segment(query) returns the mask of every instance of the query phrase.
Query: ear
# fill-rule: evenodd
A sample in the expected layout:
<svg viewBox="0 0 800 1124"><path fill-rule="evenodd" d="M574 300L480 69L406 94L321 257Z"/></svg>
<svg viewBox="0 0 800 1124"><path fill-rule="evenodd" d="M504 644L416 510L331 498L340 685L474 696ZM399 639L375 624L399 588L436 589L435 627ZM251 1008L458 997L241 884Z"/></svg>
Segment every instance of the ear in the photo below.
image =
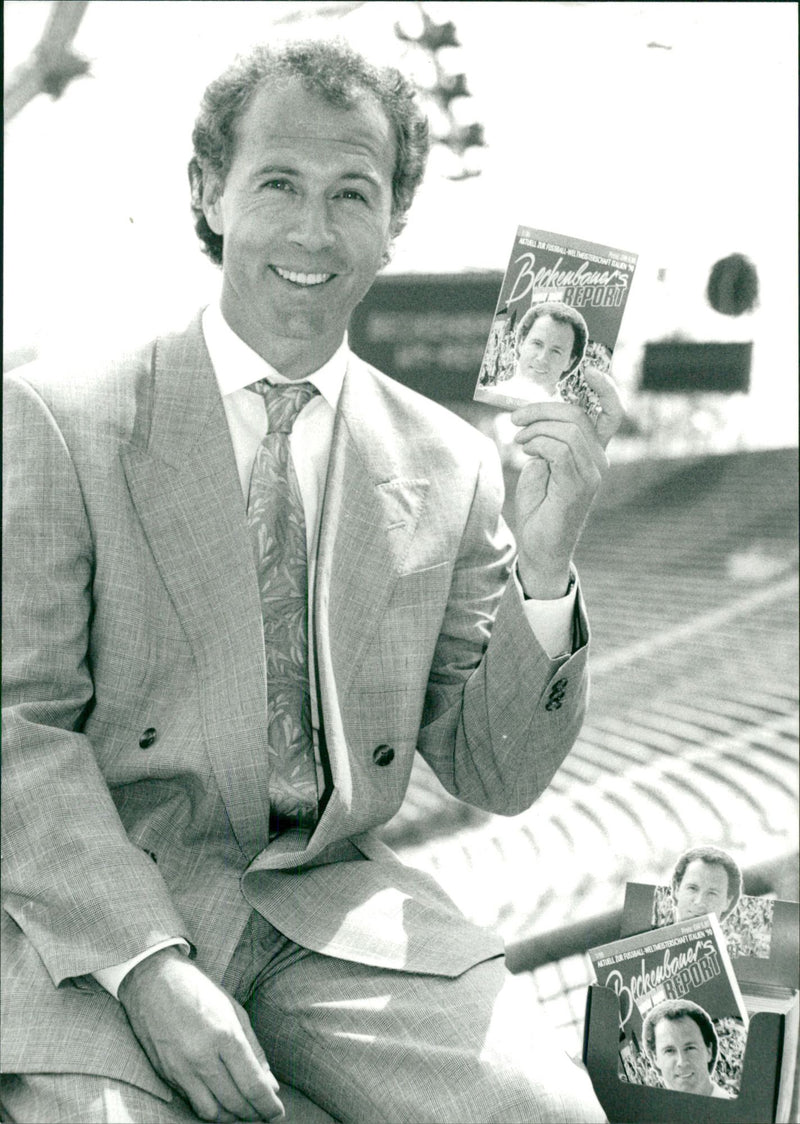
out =
<svg viewBox="0 0 800 1124"><path fill-rule="evenodd" d="M394 219L390 225L385 237L379 272L387 266L391 260L393 255L395 240L399 231L396 226ZM400 228L402 230L402 223Z"/></svg>
<svg viewBox="0 0 800 1124"><path fill-rule="evenodd" d="M202 199L202 207L207 222L212 231L219 236L224 236L224 227L222 209L222 202L223 188L217 177L212 175L207 175L203 186Z"/></svg>

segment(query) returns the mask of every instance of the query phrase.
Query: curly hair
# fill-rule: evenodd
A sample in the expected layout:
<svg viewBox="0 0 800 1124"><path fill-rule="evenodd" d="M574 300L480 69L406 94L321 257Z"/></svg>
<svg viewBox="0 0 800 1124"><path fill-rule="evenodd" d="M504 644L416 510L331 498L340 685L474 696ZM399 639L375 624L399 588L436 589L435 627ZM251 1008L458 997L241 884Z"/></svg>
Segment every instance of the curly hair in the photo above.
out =
<svg viewBox="0 0 800 1124"><path fill-rule="evenodd" d="M732 913L739 901L742 891L742 875L738 864L725 850L708 845L689 849L680 856L675 866L671 880L673 899L677 894L689 864L695 861L701 861L707 864L721 866L726 871L730 905L720 916L721 922Z"/></svg>
<svg viewBox="0 0 800 1124"><path fill-rule="evenodd" d="M396 237L405 225L408 211L424 173L430 145L428 121L420 106L414 86L395 68L375 66L340 40L307 40L275 46L260 45L234 63L206 88L192 135L194 153L188 167L195 229L205 252L217 265L223 262L223 237L212 231L203 214L202 201L206 177L213 176L223 184L234 158L237 140L237 127L255 93L267 80L300 78L306 89L337 108L350 108L364 92L373 95L382 107L393 130L396 149L392 188L392 238Z"/></svg>
<svg viewBox="0 0 800 1124"><path fill-rule="evenodd" d="M692 1019L700 1030L705 1045L711 1048L711 1057L708 1067L709 1074L713 1074L719 1051L719 1040L711 1018L703 1008L689 1000L676 999L665 1001L653 1008L645 1017L642 1030L643 1041L648 1055L655 1061L656 1056L655 1033L657 1025L664 1019L675 1020L686 1017Z"/></svg>
<svg viewBox="0 0 800 1124"><path fill-rule="evenodd" d="M588 339L588 329L585 319L578 310L560 301L541 301L532 305L520 320L516 330L516 350L518 356L522 345L536 320L543 316L550 316L554 321L568 325L573 329L572 361L569 368L564 374L565 376L576 369L584 357Z"/></svg>

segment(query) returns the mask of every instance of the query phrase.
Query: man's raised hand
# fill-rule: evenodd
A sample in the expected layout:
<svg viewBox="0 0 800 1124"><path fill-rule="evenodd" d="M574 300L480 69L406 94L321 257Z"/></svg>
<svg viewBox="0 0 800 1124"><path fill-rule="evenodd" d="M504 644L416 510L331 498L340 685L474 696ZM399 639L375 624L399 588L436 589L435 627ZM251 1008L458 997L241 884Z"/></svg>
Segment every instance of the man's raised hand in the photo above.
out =
<svg viewBox="0 0 800 1124"><path fill-rule="evenodd" d="M516 492L516 520L520 579L527 597L549 599L562 597L567 590L570 562L588 512L608 465L605 449L624 418L624 411L615 384L609 376L593 368L584 371L586 381L598 397L601 411L594 425L579 406L564 402L536 403L517 409L510 418L520 428L514 439L530 458L521 471Z"/></svg>

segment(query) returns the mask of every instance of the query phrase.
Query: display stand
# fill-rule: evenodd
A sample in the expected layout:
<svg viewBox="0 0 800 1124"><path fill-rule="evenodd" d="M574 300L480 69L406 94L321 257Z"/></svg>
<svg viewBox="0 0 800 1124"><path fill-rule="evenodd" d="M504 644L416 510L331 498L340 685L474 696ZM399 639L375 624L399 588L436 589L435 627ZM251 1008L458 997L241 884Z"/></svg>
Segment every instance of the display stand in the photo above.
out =
<svg viewBox="0 0 800 1124"><path fill-rule="evenodd" d="M583 1056L599 1101L611 1122L645 1121L654 1123L686 1121L700 1124L787 1124L790 1116L800 1021L799 968L800 915L798 903L775 901L770 955L764 958L732 957L732 964L746 1003L751 1012L738 1098L720 1099L628 1083L619 1077L619 1007L617 995L609 988L592 985L587 994ZM651 930L654 885L628 883L620 935L626 936ZM759 991L783 996L782 1011L758 1010Z"/></svg>
<svg viewBox="0 0 800 1124"><path fill-rule="evenodd" d="M594 985L590 987L587 997L583 1057L599 1101L610 1122L645 1121L660 1124L664 1122L690 1121L694 1124L774 1124L777 1110L786 1018L780 1014L761 1012L751 1016L739 1095L735 1100L719 1099L633 1084L620 1080L618 1045L619 1010L617 997L612 990Z"/></svg>

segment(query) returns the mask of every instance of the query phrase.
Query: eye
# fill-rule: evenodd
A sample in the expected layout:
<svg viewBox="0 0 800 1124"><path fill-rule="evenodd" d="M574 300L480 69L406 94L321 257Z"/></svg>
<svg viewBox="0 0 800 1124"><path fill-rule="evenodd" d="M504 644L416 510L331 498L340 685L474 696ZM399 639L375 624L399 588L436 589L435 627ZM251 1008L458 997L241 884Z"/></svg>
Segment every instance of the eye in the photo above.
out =
<svg viewBox="0 0 800 1124"><path fill-rule="evenodd" d="M264 181L262 187L269 190L282 191L293 191L293 185L286 179L275 178Z"/></svg>
<svg viewBox="0 0 800 1124"><path fill-rule="evenodd" d="M350 188L344 189L337 193L337 198L339 198L366 203L367 201L366 197L361 192L355 189Z"/></svg>

